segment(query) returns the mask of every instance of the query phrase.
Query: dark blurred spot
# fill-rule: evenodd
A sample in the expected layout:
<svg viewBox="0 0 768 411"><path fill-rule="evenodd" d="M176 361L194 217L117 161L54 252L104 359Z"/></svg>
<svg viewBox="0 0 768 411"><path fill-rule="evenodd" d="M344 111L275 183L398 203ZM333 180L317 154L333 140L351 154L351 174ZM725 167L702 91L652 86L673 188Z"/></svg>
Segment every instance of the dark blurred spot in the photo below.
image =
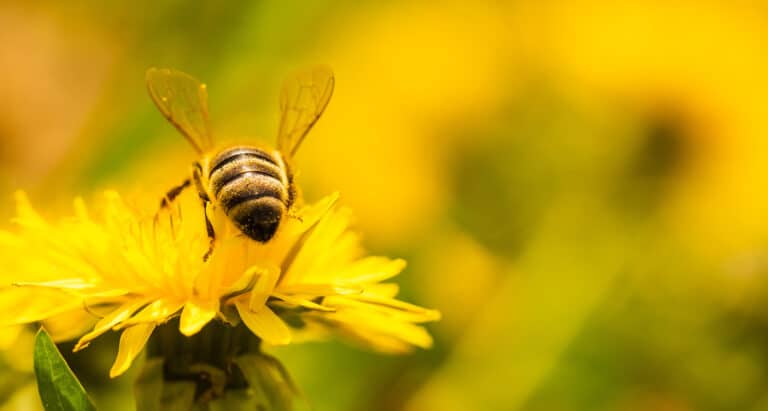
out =
<svg viewBox="0 0 768 411"><path fill-rule="evenodd" d="M455 218L459 223L487 246L499 254L503 255L516 253L527 237L537 216L536 210L530 207L535 192L540 193L536 185L535 176L515 172L519 151L514 148L497 144L475 146L461 157L454 170L454 189L456 202L454 208Z"/></svg>
<svg viewBox="0 0 768 411"><path fill-rule="evenodd" d="M690 121L674 106L667 105L639 117L615 104L607 103L597 110L570 99L545 84L538 83L504 107L492 118L477 128L464 130L466 145L456 152L453 168L453 187L454 201L452 218L468 233L498 255L515 258L548 218L564 219L569 212L592 213L597 224L605 219L595 210L602 208L632 222L643 216L651 216L661 203L668 198L667 193L685 167L691 150Z"/></svg>
<svg viewBox="0 0 768 411"><path fill-rule="evenodd" d="M689 149L688 144L691 139L688 135L685 119L673 110L663 110L652 115L637 128L641 131L640 142L630 157L627 166L625 175L620 178L618 192L616 198L620 207L633 213L645 214L654 211L663 200L671 182L676 178L684 167Z"/></svg>
<svg viewBox="0 0 768 411"><path fill-rule="evenodd" d="M675 115L665 114L650 121L647 128L645 140L638 153L635 172L637 176L649 178L663 178L673 175L680 165L685 153L684 146L686 141L682 122Z"/></svg>
<svg viewBox="0 0 768 411"><path fill-rule="evenodd" d="M592 120L546 84L536 83L525 93L500 110L497 115L481 128L463 131L471 135L463 140L470 142L457 153L453 170L454 218L464 230L472 235L493 252L508 257L516 257L537 229L540 221L557 201L570 193L583 190L594 181L594 168L602 162L594 160L600 146L590 142L600 133Z"/></svg>

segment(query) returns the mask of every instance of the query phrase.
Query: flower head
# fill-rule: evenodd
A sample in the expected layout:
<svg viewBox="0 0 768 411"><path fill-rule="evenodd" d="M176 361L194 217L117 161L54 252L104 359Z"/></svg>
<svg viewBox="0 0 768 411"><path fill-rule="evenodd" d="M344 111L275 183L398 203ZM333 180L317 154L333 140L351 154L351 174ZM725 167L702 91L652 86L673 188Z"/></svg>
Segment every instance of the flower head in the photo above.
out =
<svg viewBox="0 0 768 411"><path fill-rule="evenodd" d="M336 194L286 216L274 238L263 245L242 235L219 209L212 207L204 211L194 194L183 194L170 209L156 214L127 202L114 192L106 192L93 211L79 198L74 201L74 215L51 224L35 212L24 193L17 193L17 230L0 232L0 257L11 265L1 276L0 307L10 314L2 321L8 326L43 321L63 338L79 337L75 350L83 349L95 338L111 330L121 331L119 351L109 375L116 376L128 369L157 326L179 316L179 332L192 336L213 320L236 325L242 322L265 343L278 344L335 333L381 351L402 352L414 346L429 347L433 340L419 323L438 319L440 313L396 300L397 285L385 282L405 268L404 260L365 256L357 235L349 230L350 211L338 207ZM202 258L209 246L203 213L207 212L216 230L216 244L209 260Z"/></svg>

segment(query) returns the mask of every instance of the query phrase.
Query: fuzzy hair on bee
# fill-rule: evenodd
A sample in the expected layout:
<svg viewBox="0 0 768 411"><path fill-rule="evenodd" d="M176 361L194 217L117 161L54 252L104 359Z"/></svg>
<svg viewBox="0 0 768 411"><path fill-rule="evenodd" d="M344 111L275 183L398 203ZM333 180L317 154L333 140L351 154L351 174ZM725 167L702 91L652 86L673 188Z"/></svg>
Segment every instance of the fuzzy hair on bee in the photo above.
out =
<svg viewBox="0 0 768 411"><path fill-rule="evenodd" d="M297 192L290 164L292 158L306 136L324 112L333 93L335 81L332 71L328 67L321 66L299 72L284 83L280 96L280 117L276 149L272 150L254 145L216 146L211 130L208 112L206 85L189 75L178 70L150 68L147 72L146 81L150 97L163 115L182 135L200 156L193 164L191 176L169 191L161 202L161 209L169 206L184 189L194 185L203 204L206 228L210 241L210 248L203 257L207 261L214 249L216 234L205 210L209 204L221 209L235 226L245 235L256 241L264 243L274 237L282 220L296 203Z"/></svg>

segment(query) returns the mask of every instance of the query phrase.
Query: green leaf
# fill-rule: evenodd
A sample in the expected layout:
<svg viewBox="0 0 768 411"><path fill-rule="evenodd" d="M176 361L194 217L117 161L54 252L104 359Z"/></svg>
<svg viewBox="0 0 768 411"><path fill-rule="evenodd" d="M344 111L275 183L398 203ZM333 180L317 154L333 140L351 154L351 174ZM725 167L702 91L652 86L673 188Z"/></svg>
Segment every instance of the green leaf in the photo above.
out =
<svg viewBox="0 0 768 411"><path fill-rule="evenodd" d="M35 338L34 355L34 368L37 380L38 389L45 411L91 411L95 409L82 386L69 367L49 335L44 329L40 329Z"/></svg>

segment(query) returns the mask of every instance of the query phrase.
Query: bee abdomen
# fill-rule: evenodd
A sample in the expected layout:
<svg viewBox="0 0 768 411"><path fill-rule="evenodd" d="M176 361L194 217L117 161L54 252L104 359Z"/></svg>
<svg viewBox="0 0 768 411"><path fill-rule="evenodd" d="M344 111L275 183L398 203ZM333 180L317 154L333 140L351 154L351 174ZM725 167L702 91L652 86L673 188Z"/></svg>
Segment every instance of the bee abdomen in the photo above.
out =
<svg viewBox="0 0 768 411"><path fill-rule="evenodd" d="M265 163L273 166L279 168L279 164L273 156L257 148L245 147L239 147L224 151L217 155L215 159L213 160L210 175L213 175L215 172L231 163L239 160L258 159Z"/></svg>
<svg viewBox="0 0 768 411"><path fill-rule="evenodd" d="M245 199L241 202L226 211L235 225L244 233L251 238L258 241L265 242L273 236L279 224L284 211L284 204L276 198L268 196L263 196L259 197L250 197Z"/></svg>
<svg viewBox="0 0 768 411"><path fill-rule="evenodd" d="M272 198L280 202L284 207L285 197L285 189L281 183L274 178L251 172L247 172L239 175L220 189L216 197L226 212L234 207L249 201L267 197Z"/></svg>
<svg viewBox="0 0 768 411"><path fill-rule="evenodd" d="M218 196L221 191L226 187L252 181L256 183L263 181L267 184L276 184L283 186L279 169L252 161L243 161L231 164L226 167L220 168L216 173L212 174L211 181L211 186L214 196Z"/></svg>
<svg viewBox="0 0 768 411"><path fill-rule="evenodd" d="M256 148L239 147L221 153L214 159L209 176L210 190L225 212L239 229L255 240L265 242L272 237L287 206L289 199L287 176L281 162L269 154Z"/></svg>

